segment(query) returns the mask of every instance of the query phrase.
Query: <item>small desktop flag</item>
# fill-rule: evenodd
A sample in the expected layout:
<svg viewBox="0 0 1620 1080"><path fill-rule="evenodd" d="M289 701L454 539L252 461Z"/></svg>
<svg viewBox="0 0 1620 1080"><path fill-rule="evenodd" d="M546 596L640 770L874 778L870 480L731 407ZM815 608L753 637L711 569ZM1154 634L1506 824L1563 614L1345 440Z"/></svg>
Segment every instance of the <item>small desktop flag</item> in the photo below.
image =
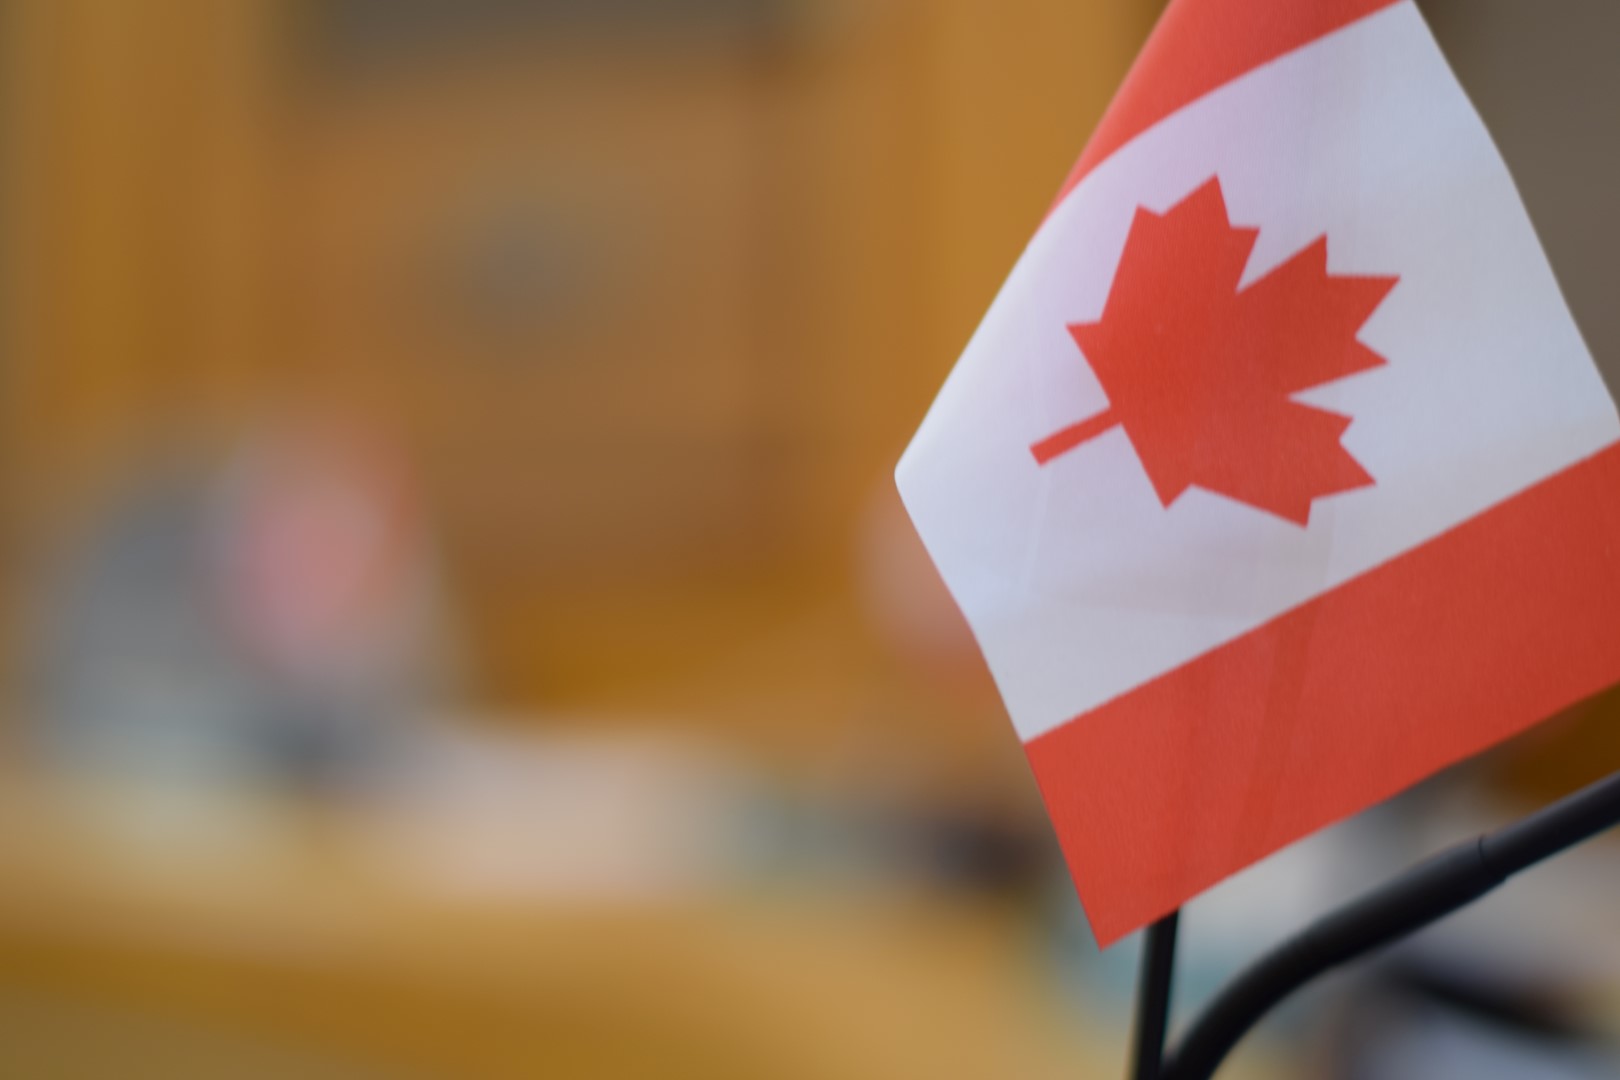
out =
<svg viewBox="0 0 1620 1080"><path fill-rule="evenodd" d="M1061 193L940 392L896 471L900 492L925 545L974 630L1024 745L1098 940L1107 945L1279 847L1367 806L1620 680L1620 420L1567 308L1505 166L1411 0L1173 0Z"/></svg>

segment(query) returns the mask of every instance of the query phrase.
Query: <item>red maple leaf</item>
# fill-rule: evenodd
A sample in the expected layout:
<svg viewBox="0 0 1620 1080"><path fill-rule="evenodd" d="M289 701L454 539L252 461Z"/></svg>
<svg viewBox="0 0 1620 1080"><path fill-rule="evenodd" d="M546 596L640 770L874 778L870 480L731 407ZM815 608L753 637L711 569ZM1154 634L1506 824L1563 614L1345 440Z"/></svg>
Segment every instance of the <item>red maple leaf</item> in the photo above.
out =
<svg viewBox="0 0 1620 1080"><path fill-rule="evenodd" d="M1218 178L1213 178L1164 214L1138 209L1100 321L1068 327L1110 401L1109 409L1031 446L1041 465L1117 425L1123 426L1162 504L1167 507L1189 487L1196 485L1305 526L1313 499L1372 484L1373 479L1339 442L1351 419L1293 400L1290 395L1386 362L1358 341L1356 334L1398 281L1396 277L1328 274L1325 234L1245 289L1238 286L1259 230L1231 225Z"/></svg>

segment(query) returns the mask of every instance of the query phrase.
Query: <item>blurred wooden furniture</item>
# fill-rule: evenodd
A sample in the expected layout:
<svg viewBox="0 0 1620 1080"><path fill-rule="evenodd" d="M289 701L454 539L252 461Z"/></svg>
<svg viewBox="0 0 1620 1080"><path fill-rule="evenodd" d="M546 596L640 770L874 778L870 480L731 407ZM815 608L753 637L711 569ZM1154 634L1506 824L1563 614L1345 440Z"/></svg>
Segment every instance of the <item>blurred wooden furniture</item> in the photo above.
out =
<svg viewBox="0 0 1620 1080"><path fill-rule="evenodd" d="M615 19L590 4L419 4L285 0L19 0L5 7L4 231L3 512L12 554L38 549L154 453L216 457L253 424L302 407L349 412L389 429L412 451L463 602L487 700L644 712L671 700L715 704L727 657L768 634L801 641L805 615L855 643L817 648L791 676L848 685L870 667L848 554L871 500L888 497L891 462L1048 201L1148 26L1155 3L1075 4L1065 0L631 4Z"/></svg>
<svg viewBox="0 0 1620 1080"><path fill-rule="evenodd" d="M9 1076L213 1077L218 1076L681 1077L857 1080L861 1078L1114 1075L1123 1039L1115 1017L1062 997L1026 926L997 908L855 892L746 900L721 894L605 903L457 892L454 880L394 873L343 812L241 791L136 796L8 774L0 796L0 999L0 1073Z"/></svg>

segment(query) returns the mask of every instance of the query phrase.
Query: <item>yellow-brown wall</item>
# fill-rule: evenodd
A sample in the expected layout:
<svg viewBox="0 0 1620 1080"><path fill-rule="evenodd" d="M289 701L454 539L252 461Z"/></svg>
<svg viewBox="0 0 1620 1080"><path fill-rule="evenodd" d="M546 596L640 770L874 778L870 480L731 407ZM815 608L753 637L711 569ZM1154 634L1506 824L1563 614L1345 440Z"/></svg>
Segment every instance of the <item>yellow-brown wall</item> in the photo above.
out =
<svg viewBox="0 0 1620 1080"><path fill-rule="evenodd" d="M467 616L482 696L499 704L713 711L731 654L805 618L828 623L760 668L840 686L869 675L850 566L865 515L887 498L890 464L1029 233L1150 24L1152 3L950 0L801 4L789 18L746 32L610 34L568 29L376 68L329 55L311 6L288 2L25 0L9 8L6 108L6 513L15 552L36 548L148 454L174 448L213 455L266 415L291 408L341 409L389 429L412 451ZM493 329L457 306L458 244L517 222L557 254L555 295Z"/></svg>

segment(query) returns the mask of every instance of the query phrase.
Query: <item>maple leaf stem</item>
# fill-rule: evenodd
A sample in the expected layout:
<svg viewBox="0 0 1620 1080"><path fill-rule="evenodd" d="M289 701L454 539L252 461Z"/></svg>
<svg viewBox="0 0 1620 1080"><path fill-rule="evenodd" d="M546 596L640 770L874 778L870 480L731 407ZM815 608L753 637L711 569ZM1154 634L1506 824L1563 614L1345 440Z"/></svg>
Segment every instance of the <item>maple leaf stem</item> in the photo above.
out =
<svg viewBox="0 0 1620 1080"><path fill-rule="evenodd" d="M1110 408L1085 420L1069 426L1033 444L1030 448L1038 464L1043 465L1118 425L1119 421Z"/></svg>

